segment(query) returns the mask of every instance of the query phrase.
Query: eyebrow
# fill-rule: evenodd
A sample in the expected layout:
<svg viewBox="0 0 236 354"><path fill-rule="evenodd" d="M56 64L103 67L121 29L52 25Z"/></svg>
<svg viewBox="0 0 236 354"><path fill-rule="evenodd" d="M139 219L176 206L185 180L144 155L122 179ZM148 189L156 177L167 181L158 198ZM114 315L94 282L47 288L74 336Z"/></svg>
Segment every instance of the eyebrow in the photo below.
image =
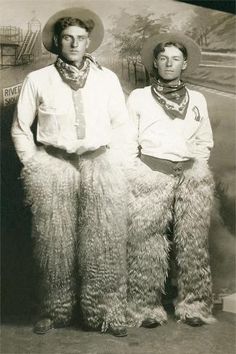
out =
<svg viewBox="0 0 236 354"><path fill-rule="evenodd" d="M84 37L88 35L84 34L77 35L64 33L64 34L61 35L64 36L75 37L79 37L83 36Z"/></svg>
<svg viewBox="0 0 236 354"><path fill-rule="evenodd" d="M77 37L89 38L89 36L85 34L83 35L76 35L68 34L64 33L66 34L62 34L62 38L66 36L72 38L79 38Z"/></svg>
<svg viewBox="0 0 236 354"><path fill-rule="evenodd" d="M174 58L181 58L181 55L173 55L175 56L171 56ZM162 53L159 53L160 57L161 56L167 57L168 56Z"/></svg>

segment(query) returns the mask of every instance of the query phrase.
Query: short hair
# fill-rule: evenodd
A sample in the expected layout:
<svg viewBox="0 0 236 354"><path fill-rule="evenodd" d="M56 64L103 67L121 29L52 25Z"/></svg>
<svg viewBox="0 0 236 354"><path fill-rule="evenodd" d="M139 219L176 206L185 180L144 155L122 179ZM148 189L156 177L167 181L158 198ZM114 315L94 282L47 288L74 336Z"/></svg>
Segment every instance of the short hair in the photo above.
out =
<svg viewBox="0 0 236 354"><path fill-rule="evenodd" d="M94 21L92 19L90 20L83 21L78 18L70 17L65 17L60 19L55 23L54 28L54 35L59 36L64 29L70 26L77 26L83 28L90 34L93 29L95 25Z"/></svg>
<svg viewBox="0 0 236 354"><path fill-rule="evenodd" d="M173 42L169 41L171 42L164 42L160 43L154 48L153 52L154 58L157 58L158 54L163 53L166 47L174 46L179 49L182 53L185 61L186 59L187 61L188 55L187 50L185 46L178 42Z"/></svg>

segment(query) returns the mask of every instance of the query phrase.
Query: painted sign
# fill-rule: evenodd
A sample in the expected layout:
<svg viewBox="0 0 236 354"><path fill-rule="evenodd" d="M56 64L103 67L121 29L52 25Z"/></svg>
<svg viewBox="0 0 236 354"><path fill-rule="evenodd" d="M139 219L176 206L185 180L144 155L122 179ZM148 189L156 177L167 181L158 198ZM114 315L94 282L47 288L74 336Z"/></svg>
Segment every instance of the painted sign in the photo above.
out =
<svg viewBox="0 0 236 354"><path fill-rule="evenodd" d="M22 83L21 83L16 84L16 85L5 88L3 88L3 105L6 106L16 103L19 96L22 85Z"/></svg>

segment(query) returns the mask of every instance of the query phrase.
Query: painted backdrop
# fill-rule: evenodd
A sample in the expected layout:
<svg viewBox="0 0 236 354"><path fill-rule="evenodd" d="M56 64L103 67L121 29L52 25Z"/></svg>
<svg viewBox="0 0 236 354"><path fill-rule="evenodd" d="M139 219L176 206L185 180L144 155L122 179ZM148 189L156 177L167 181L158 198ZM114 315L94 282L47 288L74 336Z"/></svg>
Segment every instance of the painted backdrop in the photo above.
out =
<svg viewBox="0 0 236 354"><path fill-rule="evenodd" d="M126 97L133 88L147 85L149 79L139 55L143 43L148 36L155 32L174 31L182 31L197 41L203 52L201 66L187 81L206 95L214 136L215 144L210 162L215 176L216 185L215 202L209 239L214 285L215 301L220 302L222 294L235 293L235 200L236 196L235 179L235 117L236 109L234 92L235 88L236 47L235 43L235 15L194 6L170 0L140 1L99 0L95 1L67 1L57 0L53 1L19 0L2 0L0 35L0 73L1 77L0 90L1 126L2 157L1 161L2 181L1 205L2 209L1 237L2 263L2 318L6 320L10 316L24 316L31 313L34 305L35 293L31 240L30 236L31 218L29 209L24 206L22 186L19 178L21 166L14 149L10 135L13 113L23 80L29 72L53 62L55 58L41 46L41 31L48 18L57 11L70 6L88 7L98 13L103 18L106 33L102 46L94 53L99 61L116 72L120 78Z"/></svg>

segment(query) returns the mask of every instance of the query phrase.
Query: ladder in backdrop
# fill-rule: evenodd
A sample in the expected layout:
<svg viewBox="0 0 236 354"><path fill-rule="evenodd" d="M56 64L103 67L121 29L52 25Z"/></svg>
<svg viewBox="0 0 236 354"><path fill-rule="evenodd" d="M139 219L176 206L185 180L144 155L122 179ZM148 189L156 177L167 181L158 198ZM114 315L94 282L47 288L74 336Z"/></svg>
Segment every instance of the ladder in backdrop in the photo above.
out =
<svg viewBox="0 0 236 354"><path fill-rule="evenodd" d="M25 59L23 58L29 58L30 60L30 57L32 54L34 46L36 42L37 38L40 33L40 30L33 32L29 30L27 32L21 47L16 59L16 63L19 64Z"/></svg>

